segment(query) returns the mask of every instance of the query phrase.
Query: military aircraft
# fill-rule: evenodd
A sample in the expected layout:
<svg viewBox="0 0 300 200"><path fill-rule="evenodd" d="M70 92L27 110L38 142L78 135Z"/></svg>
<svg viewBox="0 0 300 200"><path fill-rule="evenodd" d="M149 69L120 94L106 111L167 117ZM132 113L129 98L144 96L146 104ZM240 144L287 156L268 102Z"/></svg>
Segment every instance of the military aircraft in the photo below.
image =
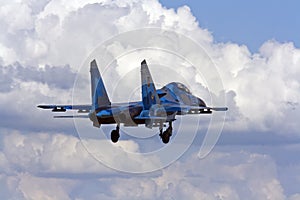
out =
<svg viewBox="0 0 300 200"><path fill-rule="evenodd" d="M228 107L208 107L202 99L193 95L187 87L181 83L176 82L172 82L157 90L151 76L151 75L145 59L141 63L141 67L142 101L121 103L112 103L110 101L95 59L90 63L91 85L91 94L92 104L86 105L38 105L39 108L46 109L52 109L52 112L65 112L68 110L76 110L80 113L89 113L85 117L89 118L93 123L93 126L100 128L101 124L116 124L116 129L111 131L111 142L116 143L120 136L120 124L127 126L137 126L140 124L145 124L146 128L159 127L159 135L164 143L168 143L173 132L172 124L175 119L176 115L197 114L209 114L213 111L227 111ZM61 116L53 116L57 118L69 118L82 117L82 115L72 115L68 116L65 115ZM168 123L168 128L163 132L164 123Z"/></svg>

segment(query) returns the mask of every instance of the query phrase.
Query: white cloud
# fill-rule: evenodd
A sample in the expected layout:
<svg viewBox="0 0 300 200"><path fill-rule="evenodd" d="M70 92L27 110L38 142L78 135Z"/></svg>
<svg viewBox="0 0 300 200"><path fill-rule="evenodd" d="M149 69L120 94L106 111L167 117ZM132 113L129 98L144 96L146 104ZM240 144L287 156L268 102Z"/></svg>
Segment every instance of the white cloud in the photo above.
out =
<svg viewBox="0 0 300 200"><path fill-rule="evenodd" d="M294 47L292 43L281 44L275 41L267 41L261 48L259 53L252 55L249 52L244 46L239 46L231 44L224 44L218 49L214 49L225 53L219 53L218 64L220 67L221 75L226 89L234 91L236 95L234 99L238 108L244 119L248 120L248 129L255 126L258 131L273 131L279 133L284 133L299 134L294 128L292 129L285 122L289 123L294 122L296 113L299 108L298 106L292 108L286 105L290 102L297 105L300 99L299 90L299 76L293 76L300 73L298 67L300 60L300 50Z"/></svg>
<svg viewBox="0 0 300 200"><path fill-rule="evenodd" d="M30 7L25 3L17 2L9 2L11 3L2 4L0 8L0 16L4 22L5 25L7 25L7 29L8 33L12 33L13 34L17 32L18 31L24 30L28 30L34 28L34 18L32 15L32 11Z"/></svg>
<svg viewBox="0 0 300 200"><path fill-rule="evenodd" d="M107 199L113 198L118 199L168 199L172 198L205 199L285 199L285 194L278 178L276 165L270 156L261 154L234 151L230 152L214 152L204 159L199 159L195 154L173 164L157 173L152 173L143 175L123 174L105 167L93 159L93 157L84 150L78 138L59 134L50 135L46 134L35 134L23 135L19 133L5 134L3 152L6 158L1 159L1 166L10 166L0 173L2 188L7 188L3 194L10 198L17 196L28 199L38 199L42 196L51 199L97 198L101 195ZM138 151L136 145L125 141L120 145L129 150ZM121 163L126 163L126 160L116 159ZM95 185L98 189L94 190Z"/></svg>
<svg viewBox="0 0 300 200"><path fill-rule="evenodd" d="M51 135L47 134L21 135L20 133L12 133L6 137L4 141L4 152L9 163L12 164L11 169L19 169L24 172L28 171L35 174L42 173L89 173L107 171L107 170L95 160L90 155L84 148L78 138L71 136L56 134Z"/></svg>
<svg viewBox="0 0 300 200"><path fill-rule="evenodd" d="M13 49L9 48L8 48L2 44L0 42L0 64L9 63L15 62L17 58Z"/></svg>
<svg viewBox="0 0 300 200"><path fill-rule="evenodd" d="M73 185L74 185L73 181L64 180L64 181L57 179L50 178L46 179L37 177L34 177L29 174L21 174L18 176L20 180L18 188L22 193L25 199L48 199L55 200L53 199L61 200L65 200L70 199L68 192Z"/></svg>
<svg viewBox="0 0 300 200"><path fill-rule="evenodd" d="M113 145L108 141L106 140L78 138L73 136L61 134L51 134L42 133L28 134L24 135L17 132L10 132L10 134L5 137L3 143L3 154L1 157L2 164L5 170L3 171L18 170L25 172L29 172L34 174L69 173L74 174L79 173L86 174L98 173L96 174L113 173L115 169L118 170L123 169L132 172L144 169L148 171L157 165L158 158L146 156L143 155L134 157L130 154L135 153L139 153L139 145L131 140L120 141L117 145ZM8 162L10 164L8 169L7 166ZM103 164L107 165L109 167L105 167ZM112 166L112 170L108 168Z"/></svg>

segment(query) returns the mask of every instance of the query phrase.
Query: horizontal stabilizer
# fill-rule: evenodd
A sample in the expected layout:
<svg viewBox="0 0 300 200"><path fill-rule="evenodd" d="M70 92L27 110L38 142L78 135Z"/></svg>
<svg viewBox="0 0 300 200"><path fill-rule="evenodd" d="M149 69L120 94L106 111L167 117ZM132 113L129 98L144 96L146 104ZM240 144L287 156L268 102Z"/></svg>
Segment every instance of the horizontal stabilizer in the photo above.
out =
<svg viewBox="0 0 300 200"><path fill-rule="evenodd" d="M52 109L53 112L65 112L67 110L78 110L78 112L89 112L91 109L91 105L38 105L37 107L41 108L42 109Z"/></svg>
<svg viewBox="0 0 300 200"><path fill-rule="evenodd" d="M88 115L63 115L61 116L53 116L53 118L89 118Z"/></svg>

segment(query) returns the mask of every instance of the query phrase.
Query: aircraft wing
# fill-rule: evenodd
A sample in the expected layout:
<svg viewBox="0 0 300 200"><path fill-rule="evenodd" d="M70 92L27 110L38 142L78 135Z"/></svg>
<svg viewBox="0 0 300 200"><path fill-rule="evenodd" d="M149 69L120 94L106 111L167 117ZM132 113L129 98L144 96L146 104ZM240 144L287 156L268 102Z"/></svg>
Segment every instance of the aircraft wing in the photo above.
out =
<svg viewBox="0 0 300 200"><path fill-rule="evenodd" d="M37 107L44 109L51 109L53 113L54 112L66 112L66 110L76 110L80 113L87 113L91 110L92 106L90 105L38 105Z"/></svg>
<svg viewBox="0 0 300 200"><path fill-rule="evenodd" d="M226 111L229 109L226 107L209 107L195 106L186 106L192 110L202 110L202 109L206 110L207 108L207 110L220 111Z"/></svg>
<svg viewBox="0 0 300 200"><path fill-rule="evenodd" d="M89 118L89 116L87 115L61 115L57 116L52 116L55 118Z"/></svg>
<svg viewBox="0 0 300 200"><path fill-rule="evenodd" d="M112 115L117 115L121 113L127 112L128 110L133 108L142 109L142 103L140 102L129 102L127 103L117 103L107 106L105 106L99 107L103 109L101 111L97 113L97 116L100 117L104 118L114 116ZM44 109L48 109L52 111L53 112L65 112L68 110L77 110L79 114L80 113L88 113L92 110L92 106L90 105L38 105L37 107ZM85 118L89 115L74 115L68 116L62 115L64 116L53 116L56 118Z"/></svg>
<svg viewBox="0 0 300 200"><path fill-rule="evenodd" d="M164 107L167 112L179 112L182 114L209 114L213 112L211 111L226 111L229 109L226 107L209 107L197 106L193 106L181 104L163 104Z"/></svg>

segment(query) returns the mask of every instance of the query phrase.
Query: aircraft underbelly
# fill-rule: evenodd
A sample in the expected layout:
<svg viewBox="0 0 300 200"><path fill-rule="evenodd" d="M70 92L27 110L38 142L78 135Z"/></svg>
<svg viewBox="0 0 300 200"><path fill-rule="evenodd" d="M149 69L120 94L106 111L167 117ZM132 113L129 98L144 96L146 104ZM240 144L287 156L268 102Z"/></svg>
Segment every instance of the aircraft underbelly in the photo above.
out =
<svg viewBox="0 0 300 200"><path fill-rule="evenodd" d="M122 120L118 119L117 119L114 117L108 117L106 118L98 118L99 123L102 124L114 124L118 123L123 124L126 126L137 126L139 124L145 124L145 120L141 119L129 119L127 118Z"/></svg>
<svg viewBox="0 0 300 200"><path fill-rule="evenodd" d="M123 124L126 126L136 126L139 124L144 124L146 120L136 119L134 118L139 115L142 110L142 107L130 107L129 109L114 113L112 116L103 117L98 117L98 120L100 124L114 124L116 123Z"/></svg>

